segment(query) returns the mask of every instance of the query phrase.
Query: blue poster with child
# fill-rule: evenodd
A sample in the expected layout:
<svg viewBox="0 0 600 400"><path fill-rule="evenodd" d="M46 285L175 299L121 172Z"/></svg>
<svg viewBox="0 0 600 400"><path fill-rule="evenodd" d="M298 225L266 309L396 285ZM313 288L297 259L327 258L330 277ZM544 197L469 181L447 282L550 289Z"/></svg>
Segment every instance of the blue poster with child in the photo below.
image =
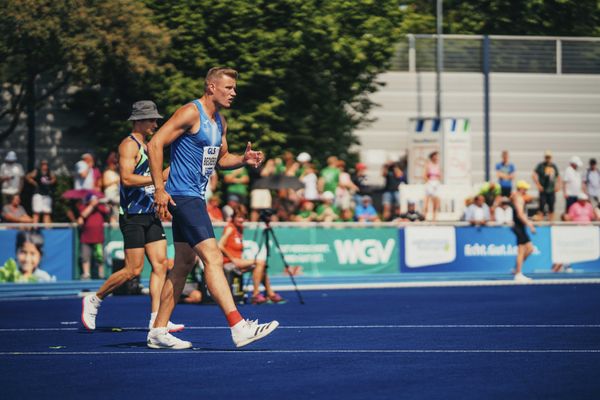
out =
<svg viewBox="0 0 600 400"><path fill-rule="evenodd" d="M14 229L0 230L0 283L14 282L19 283L41 283L68 280L72 280L73 260L73 232L71 228L58 229L21 230Z"/></svg>

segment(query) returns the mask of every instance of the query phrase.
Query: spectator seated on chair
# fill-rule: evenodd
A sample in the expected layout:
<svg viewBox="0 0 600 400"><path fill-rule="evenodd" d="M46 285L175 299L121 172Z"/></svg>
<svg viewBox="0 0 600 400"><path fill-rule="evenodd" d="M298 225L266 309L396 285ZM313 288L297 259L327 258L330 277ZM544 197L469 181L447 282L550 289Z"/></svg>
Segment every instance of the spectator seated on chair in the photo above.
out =
<svg viewBox="0 0 600 400"><path fill-rule="evenodd" d="M486 203L483 195L479 194L480 195L475 196L474 200L472 204L468 206L465 212L465 220L472 225L479 226L487 224L491 220L490 209Z"/></svg>
<svg viewBox="0 0 600 400"><path fill-rule="evenodd" d="M239 205L234 208L231 220L226 226L218 243L219 248L223 254L224 269L228 272L240 275L246 272L252 271L253 289L252 304L260 304L270 301L276 303L283 301L281 296L274 292L270 284L270 280L265 268L266 264L266 254L263 255L257 254L254 259L243 258L243 225L247 217L247 213L246 209L243 205ZM260 291L261 282L265 285L266 297Z"/></svg>

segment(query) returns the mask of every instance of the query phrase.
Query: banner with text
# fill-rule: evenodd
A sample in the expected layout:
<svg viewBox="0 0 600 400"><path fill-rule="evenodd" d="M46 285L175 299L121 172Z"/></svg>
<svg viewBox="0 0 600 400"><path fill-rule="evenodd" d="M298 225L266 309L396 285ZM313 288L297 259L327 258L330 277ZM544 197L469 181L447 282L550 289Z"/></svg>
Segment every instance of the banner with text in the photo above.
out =
<svg viewBox="0 0 600 400"><path fill-rule="evenodd" d="M457 272L508 273L513 269L517 253L517 246L515 236L509 227L474 227L418 226L401 229L399 233L399 240L403 247L399 253L404 255L400 260L401 272L413 273L426 272ZM530 235L534 246L534 254L524 263L523 272L530 272L549 271L551 267L550 232L549 227L538 227L536 235Z"/></svg>

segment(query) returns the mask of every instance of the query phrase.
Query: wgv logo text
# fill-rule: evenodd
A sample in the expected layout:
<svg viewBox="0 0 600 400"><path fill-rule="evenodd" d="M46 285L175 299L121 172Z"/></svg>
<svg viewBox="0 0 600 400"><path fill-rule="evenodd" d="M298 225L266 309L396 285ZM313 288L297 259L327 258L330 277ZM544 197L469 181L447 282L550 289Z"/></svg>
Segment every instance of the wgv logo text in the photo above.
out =
<svg viewBox="0 0 600 400"><path fill-rule="evenodd" d="M338 260L340 264L355 264L359 263L367 265L374 265L389 262L395 246L395 239L388 239L385 245L380 241L375 239L355 239L353 240L334 240L334 244Z"/></svg>

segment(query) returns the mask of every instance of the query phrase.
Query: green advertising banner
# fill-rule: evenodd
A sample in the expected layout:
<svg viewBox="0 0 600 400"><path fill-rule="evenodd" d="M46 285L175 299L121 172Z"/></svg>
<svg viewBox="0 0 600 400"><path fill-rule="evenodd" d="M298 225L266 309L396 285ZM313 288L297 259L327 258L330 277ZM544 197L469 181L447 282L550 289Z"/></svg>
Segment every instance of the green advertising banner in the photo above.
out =
<svg viewBox="0 0 600 400"><path fill-rule="evenodd" d="M399 249L397 227L351 227L337 226L333 227L315 226L306 227L274 226L272 230L291 269L294 274L313 277L341 275L356 275L380 273L398 273ZM259 229L247 227L244 232L244 258L265 257L264 241L264 231L260 226ZM105 231L105 258L109 272L113 258L123 258L123 244L121 232L118 227L107 227ZM271 237L269 237L269 256L268 260L269 274L273 276L284 274L284 265ZM174 251L171 227L165 227L168 243L168 258L174 258ZM147 260L142 278L149 278L150 268ZM215 233L218 239L222 233L223 227L215 227ZM259 244L263 250L259 252Z"/></svg>

